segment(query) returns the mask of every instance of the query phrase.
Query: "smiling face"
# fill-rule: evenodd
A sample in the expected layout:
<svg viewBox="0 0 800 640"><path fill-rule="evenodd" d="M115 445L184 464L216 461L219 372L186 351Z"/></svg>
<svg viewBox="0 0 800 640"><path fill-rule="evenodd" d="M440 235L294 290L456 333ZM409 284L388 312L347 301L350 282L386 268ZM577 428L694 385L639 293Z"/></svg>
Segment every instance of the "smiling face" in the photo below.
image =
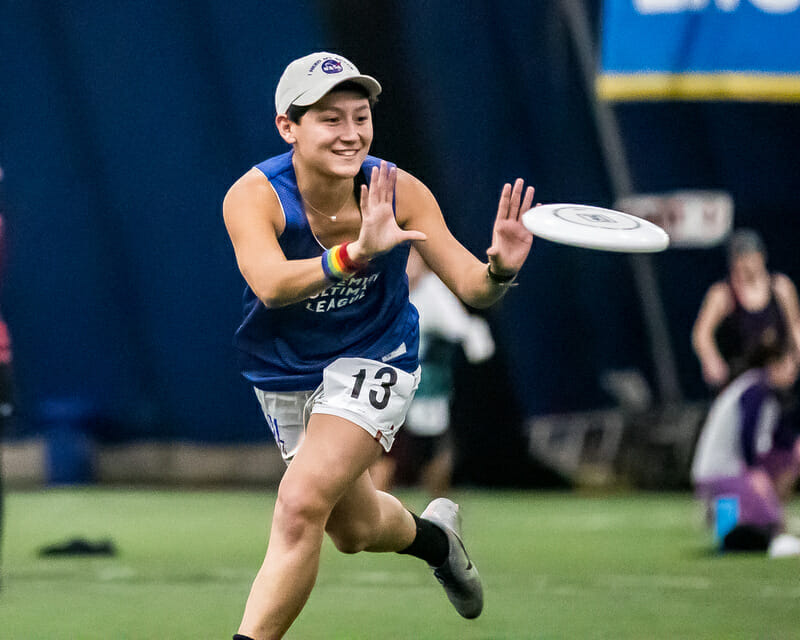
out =
<svg viewBox="0 0 800 640"><path fill-rule="evenodd" d="M297 122L292 122L285 116L279 116L277 124L283 138L294 146L295 162L307 169L322 175L339 178L352 178L357 174L368 153L373 137L373 125L369 100L359 92L346 90L329 93L308 109Z"/></svg>

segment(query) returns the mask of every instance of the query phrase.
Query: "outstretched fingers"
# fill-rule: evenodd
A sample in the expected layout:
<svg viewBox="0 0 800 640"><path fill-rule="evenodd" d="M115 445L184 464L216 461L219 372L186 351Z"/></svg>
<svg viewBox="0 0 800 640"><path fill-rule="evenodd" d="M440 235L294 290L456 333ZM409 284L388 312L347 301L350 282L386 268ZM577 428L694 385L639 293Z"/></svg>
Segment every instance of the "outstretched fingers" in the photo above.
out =
<svg viewBox="0 0 800 640"><path fill-rule="evenodd" d="M511 194L512 188L510 184L506 183L503 187L498 205L498 209L496 219L499 220L507 219L509 214Z"/></svg>
<svg viewBox="0 0 800 640"><path fill-rule="evenodd" d="M388 165L385 161L381 161L380 166L374 166L371 171L370 184L361 186L360 197L362 216L366 215L370 217L374 215L389 214L393 217L393 207L395 191L397 180L397 167Z"/></svg>
<svg viewBox="0 0 800 640"><path fill-rule="evenodd" d="M524 182L521 178L515 180L510 197L508 218L515 221L519 215L519 210L521 201Z"/></svg>
<svg viewBox="0 0 800 640"><path fill-rule="evenodd" d="M399 227L395 218L394 205L395 190L397 181L397 169L382 160L380 166L372 167L369 186L362 185L359 193L362 220L357 249L362 250L367 257L386 252L396 245L406 241L423 241L427 238L423 232L412 230L404 230Z"/></svg>
<svg viewBox="0 0 800 640"><path fill-rule="evenodd" d="M383 161L381 169L382 171L386 168L385 180L383 180L384 188L384 197L390 204L393 202L397 179L397 169L394 165L390 168Z"/></svg>
<svg viewBox="0 0 800 640"><path fill-rule="evenodd" d="M535 190L533 186L529 186L525 191L524 199L520 208L518 212L517 217L529 210L533 207L533 203Z"/></svg>
<svg viewBox="0 0 800 640"><path fill-rule="evenodd" d="M513 187L510 183L505 184L502 191L498 207L497 220L518 220L521 214L530 209L533 205L534 187L524 187L524 181L520 178L514 181Z"/></svg>
<svg viewBox="0 0 800 640"><path fill-rule="evenodd" d="M369 194L369 190L366 185L362 184L360 190L360 209L362 217L368 213Z"/></svg>

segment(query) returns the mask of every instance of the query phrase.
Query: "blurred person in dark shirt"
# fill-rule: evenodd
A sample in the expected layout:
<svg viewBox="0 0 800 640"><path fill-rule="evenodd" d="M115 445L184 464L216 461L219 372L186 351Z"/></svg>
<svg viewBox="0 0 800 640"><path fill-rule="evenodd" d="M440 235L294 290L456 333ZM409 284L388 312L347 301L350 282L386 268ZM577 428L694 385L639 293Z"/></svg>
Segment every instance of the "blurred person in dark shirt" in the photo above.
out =
<svg viewBox="0 0 800 640"><path fill-rule="evenodd" d="M796 350L800 344L800 308L795 284L784 274L770 272L767 268L767 253L760 235L751 229L740 229L733 233L728 244L728 276L712 285L706 293L692 331L692 344L700 363L704 380L715 391L720 389L748 369L759 366L765 352L783 349L790 345Z"/></svg>

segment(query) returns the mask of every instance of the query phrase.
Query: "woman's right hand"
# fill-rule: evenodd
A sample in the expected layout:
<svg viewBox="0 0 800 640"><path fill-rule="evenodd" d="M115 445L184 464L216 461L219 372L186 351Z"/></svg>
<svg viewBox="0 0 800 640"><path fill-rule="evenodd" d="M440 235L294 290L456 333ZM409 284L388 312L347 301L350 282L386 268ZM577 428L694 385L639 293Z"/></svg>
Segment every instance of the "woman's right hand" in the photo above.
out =
<svg viewBox="0 0 800 640"><path fill-rule="evenodd" d="M716 388L720 387L725 384L728 380L730 372L727 364L721 356L705 357L702 363L702 372L705 382L710 386Z"/></svg>
<svg viewBox="0 0 800 640"><path fill-rule="evenodd" d="M369 187L363 185L361 189L360 202L362 221L358 239L348 245L348 255L355 261L366 261L377 255L387 252L396 246L407 241L426 240L426 235L420 231L404 230L397 224L393 205L397 175L397 169L382 161L380 167L373 167Z"/></svg>

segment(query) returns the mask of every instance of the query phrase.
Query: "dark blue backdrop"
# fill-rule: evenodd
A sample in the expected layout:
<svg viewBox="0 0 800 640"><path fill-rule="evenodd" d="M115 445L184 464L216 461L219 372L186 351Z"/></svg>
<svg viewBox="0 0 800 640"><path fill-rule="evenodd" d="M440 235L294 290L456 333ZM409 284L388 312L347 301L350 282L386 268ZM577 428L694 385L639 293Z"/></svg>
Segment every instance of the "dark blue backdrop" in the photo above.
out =
<svg viewBox="0 0 800 640"><path fill-rule="evenodd" d="M226 188L251 165L284 149L273 128L273 90L282 69L289 60L316 49L337 50L380 79L386 88L375 113L377 132L373 150L422 178L434 191L456 236L480 256L488 245L493 213L502 183L521 175L536 185L539 202L571 201L610 206L612 196L570 40L555 1L381 2L225 2L221 0L152 3L79 0L66 3L0 1L0 164L3 168L9 255L1 305L14 337L25 430L35 429L42 402L75 398L111 420L117 437L163 437L210 441L264 438L264 429L249 390L239 378L230 338L238 322L242 284L222 222L220 207ZM606 368L638 367L651 376L652 362L628 261L622 256L567 248L539 241L514 291L490 314L513 391L525 415L596 407L610 402L597 383ZM771 249L771 265L800 278L800 255L795 251L800 114L796 105L714 104L654 104L617 106L637 190L649 191L688 187L729 189L737 202L736 222L761 228ZM684 391L690 398L706 395L687 338L702 293L725 269L722 249L670 252L654 257Z"/></svg>

